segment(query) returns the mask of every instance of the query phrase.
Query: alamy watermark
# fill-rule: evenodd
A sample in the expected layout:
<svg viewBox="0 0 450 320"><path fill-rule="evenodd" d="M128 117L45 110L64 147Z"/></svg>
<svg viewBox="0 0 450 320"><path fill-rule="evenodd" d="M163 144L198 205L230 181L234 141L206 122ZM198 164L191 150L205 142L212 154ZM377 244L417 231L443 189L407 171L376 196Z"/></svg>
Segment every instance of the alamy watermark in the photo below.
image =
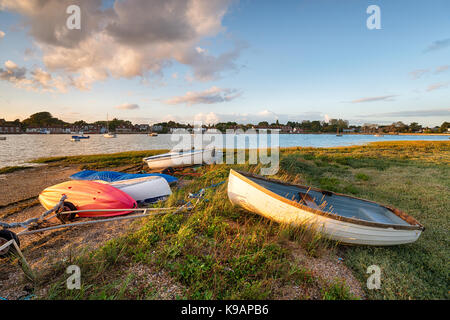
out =
<svg viewBox="0 0 450 320"><path fill-rule="evenodd" d="M366 19L366 25L369 30L372 30L377 29L377 30L381 29L381 10L379 6L377 5L371 5L367 7L366 13L371 15Z"/></svg>
<svg viewBox="0 0 450 320"><path fill-rule="evenodd" d="M67 267L66 272L66 273L71 275L67 278L66 283L67 289L71 290L76 289L80 289L81 287L81 270L79 266L75 265L71 265Z"/></svg>
<svg viewBox="0 0 450 320"><path fill-rule="evenodd" d="M244 131L241 129L227 129L225 134L215 129L207 129L202 127L201 123L196 122L192 133L185 129L174 129L171 135L171 141L176 143L171 152L173 153L171 159L174 164L179 165L210 164L214 163L241 164L261 165L260 175L273 175L277 173L279 169L279 131L267 129L251 129Z"/></svg>
<svg viewBox="0 0 450 320"><path fill-rule="evenodd" d="M372 265L367 268L366 273L371 274L368 278L367 281L367 288L370 290L376 289L377 290L381 288L381 268L376 265Z"/></svg>

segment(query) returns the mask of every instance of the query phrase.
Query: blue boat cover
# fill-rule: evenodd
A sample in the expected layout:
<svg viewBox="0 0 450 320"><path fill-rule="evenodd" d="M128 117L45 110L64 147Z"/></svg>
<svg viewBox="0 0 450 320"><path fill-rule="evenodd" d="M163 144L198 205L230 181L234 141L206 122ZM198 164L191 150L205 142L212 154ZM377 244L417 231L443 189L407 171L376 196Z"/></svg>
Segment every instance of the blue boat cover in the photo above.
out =
<svg viewBox="0 0 450 320"><path fill-rule="evenodd" d="M88 170L84 170L70 176L71 179L76 180L100 180L108 182L112 182L132 179L145 177L152 176L159 176L164 178L169 184L177 181L178 179L170 175L158 173L140 174L134 174L126 173L111 171L102 171Z"/></svg>

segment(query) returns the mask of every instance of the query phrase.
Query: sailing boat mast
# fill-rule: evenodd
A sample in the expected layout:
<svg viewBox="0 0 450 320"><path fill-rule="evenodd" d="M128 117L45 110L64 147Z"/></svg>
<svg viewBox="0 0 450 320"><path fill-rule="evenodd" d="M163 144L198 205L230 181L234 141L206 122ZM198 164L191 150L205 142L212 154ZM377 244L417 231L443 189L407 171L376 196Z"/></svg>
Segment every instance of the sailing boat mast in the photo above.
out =
<svg viewBox="0 0 450 320"><path fill-rule="evenodd" d="M116 138L116 134L115 133L111 133L109 129L109 116L107 113L107 131L108 129L107 133L104 134L104 137L107 138Z"/></svg>

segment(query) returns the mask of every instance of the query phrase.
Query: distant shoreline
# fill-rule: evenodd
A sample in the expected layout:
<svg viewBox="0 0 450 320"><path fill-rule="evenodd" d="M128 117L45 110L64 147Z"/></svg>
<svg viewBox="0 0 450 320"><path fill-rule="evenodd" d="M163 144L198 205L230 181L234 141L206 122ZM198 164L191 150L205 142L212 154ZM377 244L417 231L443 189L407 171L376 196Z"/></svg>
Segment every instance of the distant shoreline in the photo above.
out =
<svg viewBox="0 0 450 320"><path fill-rule="evenodd" d="M388 133L383 133L379 135L386 136L394 136L398 135L407 136L449 136L450 138L450 133L400 133L396 134ZM40 135L44 136L49 135L75 135L68 133L52 133L48 134L32 133L6 133L0 133L2 136L9 135ZM330 132L303 132L301 133L278 133L285 135L307 135L311 134L332 135L336 135L336 133ZM339 133L342 135L365 135L372 136L378 133L358 133L352 132L350 133ZM127 133L115 133L121 135L148 135L148 133L136 132L131 132ZM85 133L85 135L104 135L101 133ZM169 135L172 133L157 133L163 135Z"/></svg>

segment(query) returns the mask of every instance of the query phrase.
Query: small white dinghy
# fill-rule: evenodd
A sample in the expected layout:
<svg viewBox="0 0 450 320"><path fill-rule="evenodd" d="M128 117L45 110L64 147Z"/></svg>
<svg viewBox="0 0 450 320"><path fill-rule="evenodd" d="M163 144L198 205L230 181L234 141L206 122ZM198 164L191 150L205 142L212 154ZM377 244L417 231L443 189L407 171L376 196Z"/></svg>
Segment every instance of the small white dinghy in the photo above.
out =
<svg viewBox="0 0 450 320"><path fill-rule="evenodd" d="M266 178L248 173L231 170L228 183L228 197L232 203L279 223L297 225L306 225L316 229L331 239L349 244L370 245L384 246L411 243L417 240L424 228L417 220L398 209L386 206L367 200L305 186L290 184Z"/></svg>
<svg viewBox="0 0 450 320"><path fill-rule="evenodd" d="M148 177L137 178L135 179L123 180L112 182L107 182L100 180L96 180L96 182L104 183L121 190L126 193L134 199L138 204L145 203L152 203L161 200L165 199L172 194L171 190L168 183L164 178L157 176L150 176Z"/></svg>
<svg viewBox="0 0 450 320"><path fill-rule="evenodd" d="M222 155L222 151L219 151L215 149L200 149L196 150L189 150L173 151L168 153L147 157L142 160L147 163L150 169L155 170L163 169L168 168L185 167L190 166L197 164L208 164L217 163Z"/></svg>

